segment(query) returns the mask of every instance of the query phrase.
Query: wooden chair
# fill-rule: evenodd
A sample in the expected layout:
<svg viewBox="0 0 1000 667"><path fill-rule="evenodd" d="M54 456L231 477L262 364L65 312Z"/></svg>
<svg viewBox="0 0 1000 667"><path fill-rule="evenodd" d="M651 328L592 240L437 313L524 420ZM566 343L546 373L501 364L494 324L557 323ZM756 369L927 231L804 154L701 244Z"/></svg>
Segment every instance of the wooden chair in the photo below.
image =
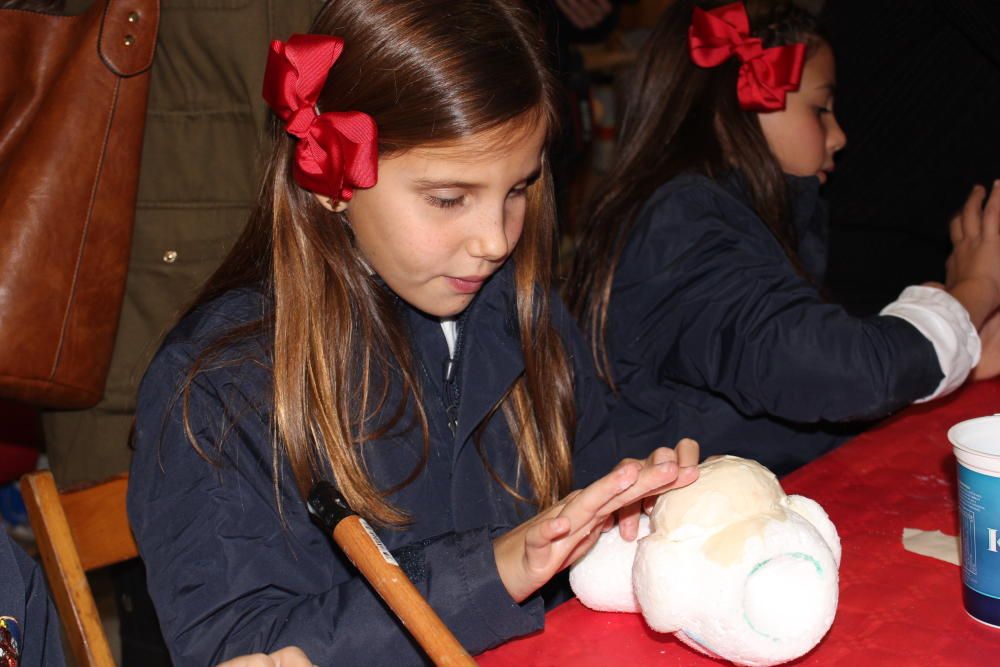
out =
<svg viewBox="0 0 1000 667"><path fill-rule="evenodd" d="M20 486L51 591L74 657L80 667L114 667L114 662L85 572L138 557L138 552L127 520L125 500L128 476L121 475L93 485L59 492L50 471L37 471L21 477Z"/></svg>

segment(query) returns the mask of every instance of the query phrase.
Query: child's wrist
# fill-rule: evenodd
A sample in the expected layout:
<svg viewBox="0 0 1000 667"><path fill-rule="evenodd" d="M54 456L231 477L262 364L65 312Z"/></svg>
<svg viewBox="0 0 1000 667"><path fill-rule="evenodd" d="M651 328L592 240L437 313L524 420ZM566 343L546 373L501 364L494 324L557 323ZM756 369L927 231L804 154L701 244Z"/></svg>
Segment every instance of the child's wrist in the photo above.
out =
<svg viewBox="0 0 1000 667"><path fill-rule="evenodd" d="M1000 306L1000 286L987 277L977 276L963 279L948 288L948 292L959 301L968 312L973 325L978 329L982 326L987 317Z"/></svg>
<svg viewBox="0 0 1000 667"><path fill-rule="evenodd" d="M524 547L519 548L513 542L518 539L511 531L493 540L493 547L497 570L500 580L512 600L520 605L533 591L524 586L524 573L519 571L520 554Z"/></svg>

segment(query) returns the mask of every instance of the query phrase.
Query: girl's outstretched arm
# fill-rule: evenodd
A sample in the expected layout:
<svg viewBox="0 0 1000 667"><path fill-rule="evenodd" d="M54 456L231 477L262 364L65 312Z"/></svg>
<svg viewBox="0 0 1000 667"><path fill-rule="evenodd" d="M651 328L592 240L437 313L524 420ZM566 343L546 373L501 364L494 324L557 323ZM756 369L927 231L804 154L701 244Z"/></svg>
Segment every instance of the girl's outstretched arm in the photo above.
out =
<svg viewBox="0 0 1000 667"><path fill-rule="evenodd" d="M740 201L704 177L688 177L664 188L647 205L619 262L608 316L608 340L615 376L632 401L644 401L635 412L654 414L663 398L659 388L690 387L724 396L736 410L749 417L767 415L802 423L877 418L933 393L945 377L933 345L915 326L899 317L853 317L840 306L824 301L815 285L797 273L766 227ZM958 311L960 306L944 294Z"/></svg>
<svg viewBox="0 0 1000 667"><path fill-rule="evenodd" d="M612 520L614 513L628 506L635 506L644 498L689 484L697 478L697 445L688 439L683 449L684 455L682 462L671 456L665 456L662 450L655 451L645 460L625 459L608 474L585 488L567 495L564 499L533 518L493 541L500 578L513 599L518 602L525 599L560 571L570 565L585 554Z"/></svg>

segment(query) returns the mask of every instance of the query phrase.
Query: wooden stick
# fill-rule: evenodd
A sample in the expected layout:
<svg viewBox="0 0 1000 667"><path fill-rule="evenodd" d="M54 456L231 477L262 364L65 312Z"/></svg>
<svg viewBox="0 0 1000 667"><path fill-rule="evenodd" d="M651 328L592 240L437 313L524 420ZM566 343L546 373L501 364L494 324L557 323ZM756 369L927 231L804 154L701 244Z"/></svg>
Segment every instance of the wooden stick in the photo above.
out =
<svg viewBox="0 0 1000 667"><path fill-rule="evenodd" d="M440 667L463 666L475 666L475 662L419 592L366 521L354 513L336 489L327 482L319 482L313 487L308 504L310 511L332 535L335 541L418 642L435 665Z"/></svg>
<svg viewBox="0 0 1000 667"><path fill-rule="evenodd" d="M51 472L45 470L27 474L20 480L20 488L43 562L45 574L74 658L77 664L98 667L114 667L114 661L91 590L79 557L73 535Z"/></svg>

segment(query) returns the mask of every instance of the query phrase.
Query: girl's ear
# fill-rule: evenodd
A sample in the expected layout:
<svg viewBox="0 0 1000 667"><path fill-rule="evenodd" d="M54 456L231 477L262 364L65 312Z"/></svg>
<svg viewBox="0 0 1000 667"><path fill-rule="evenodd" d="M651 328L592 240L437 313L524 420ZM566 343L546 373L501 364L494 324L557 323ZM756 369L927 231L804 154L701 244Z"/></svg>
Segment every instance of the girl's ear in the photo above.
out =
<svg viewBox="0 0 1000 667"><path fill-rule="evenodd" d="M340 213L346 210L348 206L346 201L338 200L333 200L331 197L314 193L313 195L320 204L325 208L335 213Z"/></svg>

